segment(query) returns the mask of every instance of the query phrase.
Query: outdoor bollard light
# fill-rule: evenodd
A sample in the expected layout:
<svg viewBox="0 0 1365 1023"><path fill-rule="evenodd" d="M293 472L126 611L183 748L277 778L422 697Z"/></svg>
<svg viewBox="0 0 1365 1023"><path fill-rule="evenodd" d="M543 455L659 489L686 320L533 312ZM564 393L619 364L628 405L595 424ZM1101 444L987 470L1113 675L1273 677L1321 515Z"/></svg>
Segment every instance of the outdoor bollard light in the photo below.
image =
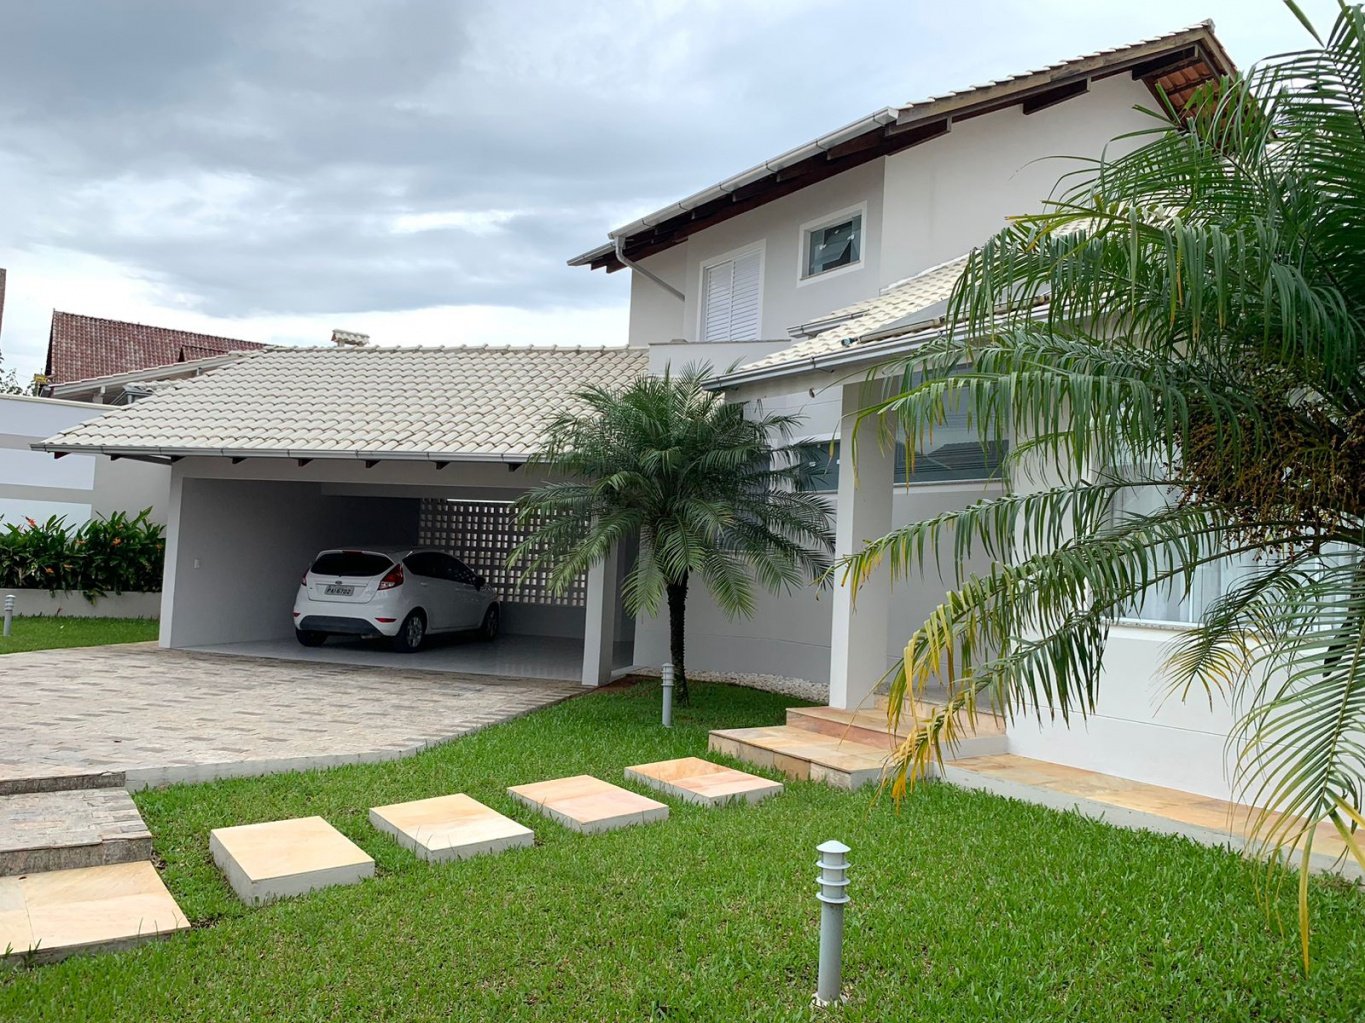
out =
<svg viewBox="0 0 1365 1023"><path fill-rule="evenodd" d="M821 1008L841 1002L842 944L844 907L850 900L846 892L849 847L834 839L820 844L817 848L820 858L816 864L822 869L818 881L820 888L817 897L821 904L821 918L818 979L814 1003Z"/></svg>
<svg viewBox="0 0 1365 1023"><path fill-rule="evenodd" d="M661 668L662 684L662 723L664 727L672 727L672 710L674 675L674 669L672 663L665 663Z"/></svg>
<svg viewBox="0 0 1365 1023"><path fill-rule="evenodd" d="M10 637L12 629L12 620L16 598L14 594L9 594L4 599L3 637Z"/></svg>

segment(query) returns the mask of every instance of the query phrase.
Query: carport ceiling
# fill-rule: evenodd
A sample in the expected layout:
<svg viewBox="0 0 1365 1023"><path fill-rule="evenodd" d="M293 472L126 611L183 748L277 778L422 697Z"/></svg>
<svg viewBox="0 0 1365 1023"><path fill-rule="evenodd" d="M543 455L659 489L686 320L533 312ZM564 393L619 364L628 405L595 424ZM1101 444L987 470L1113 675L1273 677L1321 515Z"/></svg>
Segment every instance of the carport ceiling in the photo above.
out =
<svg viewBox="0 0 1365 1023"><path fill-rule="evenodd" d="M81 452L167 460L190 456L360 460L372 465L380 461L468 461L523 462L540 447L546 414L573 404L575 394L587 386L619 387L646 373L647 353L642 348L486 347L426 348L276 348L255 353L65 431L32 447L58 454Z"/></svg>

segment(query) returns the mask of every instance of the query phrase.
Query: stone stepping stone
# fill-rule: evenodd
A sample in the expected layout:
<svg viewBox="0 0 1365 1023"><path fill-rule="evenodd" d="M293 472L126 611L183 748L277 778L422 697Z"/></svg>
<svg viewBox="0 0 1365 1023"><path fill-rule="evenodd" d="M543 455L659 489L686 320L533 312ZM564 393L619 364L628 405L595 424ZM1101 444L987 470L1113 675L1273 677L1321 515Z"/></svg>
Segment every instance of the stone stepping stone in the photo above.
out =
<svg viewBox="0 0 1365 1023"><path fill-rule="evenodd" d="M394 836L401 845L427 861L459 860L477 855L499 853L508 849L533 845L533 831L464 794L454 794L372 808L368 815L374 828Z"/></svg>
<svg viewBox="0 0 1365 1023"><path fill-rule="evenodd" d="M143 861L0 877L0 960L8 947L14 957L31 952L37 961L54 961L76 952L117 949L190 928L189 924L150 862Z"/></svg>
<svg viewBox="0 0 1365 1023"><path fill-rule="evenodd" d="M507 790L513 797L571 829L591 834L668 818L669 808L662 803L591 776L582 775L511 787Z"/></svg>
<svg viewBox="0 0 1365 1023"><path fill-rule="evenodd" d="M780 783L695 757L677 759L634 766L625 768L625 777L690 803L713 807L739 801L755 803L782 792L785 787Z"/></svg>
<svg viewBox="0 0 1365 1023"><path fill-rule="evenodd" d="M239 898L248 904L255 905L335 885L353 884L374 875L374 860L321 817L308 817L215 829L210 834L210 849L214 860Z"/></svg>

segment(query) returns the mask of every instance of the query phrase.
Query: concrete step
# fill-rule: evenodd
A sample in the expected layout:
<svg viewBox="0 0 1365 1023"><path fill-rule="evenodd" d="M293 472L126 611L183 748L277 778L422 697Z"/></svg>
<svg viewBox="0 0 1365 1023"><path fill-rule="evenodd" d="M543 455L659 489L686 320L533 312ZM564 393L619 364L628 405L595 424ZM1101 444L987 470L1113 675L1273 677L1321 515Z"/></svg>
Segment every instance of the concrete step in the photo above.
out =
<svg viewBox="0 0 1365 1023"><path fill-rule="evenodd" d="M871 745L790 726L715 730L710 733L709 749L756 765L775 769L795 779L820 781L842 788L853 789L879 781L889 750L886 745Z"/></svg>
<svg viewBox="0 0 1365 1023"><path fill-rule="evenodd" d="M76 770L61 772L35 774L18 766L0 765L0 796L34 793L42 793L89 789L115 788L122 789L125 784L124 772L87 772Z"/></svg>
<svg viewBox="0 0 1365 1023"><path fill-rule="evenodd" d="M915 720L907 716L903 716L895 732L889 731L885 710L845 710L828 707L803 707L787 709L787 726L866 744L891 752L915 731ZM994 716L978 718L976 733L967 735L952 751L944 751L949 760L969 756L980 756L1006 752L1007 741L1003 725Z"/></svg>
<svg viewBox="0 0 1365 1023"><path fill-rule="evenodd" d="M152 852L152 838L128 792L118 787L22 793L0 797L0 877L125 863L150 859Z"/></svg>

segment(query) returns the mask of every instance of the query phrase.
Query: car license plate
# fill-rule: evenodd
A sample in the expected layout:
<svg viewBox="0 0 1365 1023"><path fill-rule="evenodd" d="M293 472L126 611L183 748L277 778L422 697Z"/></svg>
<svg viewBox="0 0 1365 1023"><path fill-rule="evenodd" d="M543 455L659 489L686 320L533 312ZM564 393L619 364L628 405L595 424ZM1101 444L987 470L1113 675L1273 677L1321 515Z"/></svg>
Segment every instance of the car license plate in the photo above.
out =
<svg viewBox="0 0 1365 1023"><path fill-rule="evenodd" d="M325 587L324 594L331 596L350 596L354 594L354 587L341 585L330 584Z"/></svg>

